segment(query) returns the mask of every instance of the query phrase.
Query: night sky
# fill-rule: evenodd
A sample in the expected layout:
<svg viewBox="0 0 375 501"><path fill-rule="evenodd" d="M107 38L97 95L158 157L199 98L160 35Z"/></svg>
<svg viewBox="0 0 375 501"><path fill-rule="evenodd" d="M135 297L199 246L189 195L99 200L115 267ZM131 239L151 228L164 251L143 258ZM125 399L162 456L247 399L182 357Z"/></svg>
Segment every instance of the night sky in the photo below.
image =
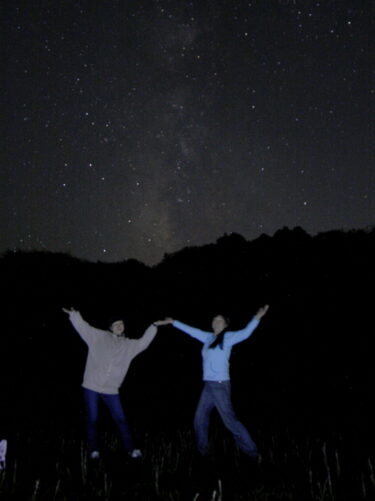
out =
<svg viewBox="0 0 375 501"><path fill-rule="evenodd" d="M253 1L231 0L85 0L12 0L1 4L1 104L2 112L0 252L16 249L64 252L93 261L120 261L132 257L151 265L183 247L210 243L227 233L238 232L251 241L263 233L273 235L279 228L301 226L310 234L337 229L362 229L375 224L374 125L375 76L374 65L375 2L368 0L261 0Z"/></svg>

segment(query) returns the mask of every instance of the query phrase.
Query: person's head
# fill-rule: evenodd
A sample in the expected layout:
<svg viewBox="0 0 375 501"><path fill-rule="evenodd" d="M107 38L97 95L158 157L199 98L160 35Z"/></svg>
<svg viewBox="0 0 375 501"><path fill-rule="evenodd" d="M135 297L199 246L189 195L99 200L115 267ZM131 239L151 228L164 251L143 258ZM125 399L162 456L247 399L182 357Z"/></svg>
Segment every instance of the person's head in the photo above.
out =
<svg viewBox="0 0 375 501"><path fill-rule="evenodd" d="M221 315L217 315L213 318L212 323L212 328L214 332L215 336L216 335L220 334L223 330L227 328L229 323L227 318L225 316Z"/></svg>
<svg viewBox="0 0 375 501"><path fill-rule="evenodd" d="M113 316L110 320L110 331L114 334L118 336L120 336L124 335L125 331L125 323L122 317L120 316Z"/></svg>

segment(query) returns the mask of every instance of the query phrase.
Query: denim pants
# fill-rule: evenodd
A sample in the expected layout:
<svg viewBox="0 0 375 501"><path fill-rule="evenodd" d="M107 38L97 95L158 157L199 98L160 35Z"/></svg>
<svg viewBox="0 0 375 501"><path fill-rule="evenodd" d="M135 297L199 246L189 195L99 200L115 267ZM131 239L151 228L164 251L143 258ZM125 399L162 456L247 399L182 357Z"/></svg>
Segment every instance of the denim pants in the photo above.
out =
<svg viewBox="0 0 375 501"><path fill-rule="evenodd" d="M208 436L210 415L213 409L216 408L225 426L232 434L239 448L246 454L252 457L256 457L258 453L256 445L243 424L239 422L234 412L231 400L231 385L229 380L227 381L204 381L204 385L194 418L194 426L198 449L202 455L208 454Z"/></svg>
<svg viewBox="0 0 375 501"><path fill-rule="evenodd" d="M133 440L129 428L128 422L124 412L123 407L119 395L106 394L100 393L84 388L83 387L87 416L86 427L87 434L88 448L90 452L98 449L98 445L97 426L99 414L99 404L100 400L106 405L119 431L121 440L126 450L130 451L134 449Z"/></svg>

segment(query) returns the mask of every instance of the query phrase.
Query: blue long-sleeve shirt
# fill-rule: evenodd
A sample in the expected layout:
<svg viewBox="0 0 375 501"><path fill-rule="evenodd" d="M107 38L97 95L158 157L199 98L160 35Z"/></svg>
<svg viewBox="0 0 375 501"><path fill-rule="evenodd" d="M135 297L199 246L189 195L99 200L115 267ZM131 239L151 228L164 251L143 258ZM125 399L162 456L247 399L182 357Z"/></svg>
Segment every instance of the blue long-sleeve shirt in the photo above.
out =
<svg viewBox="0 0 375 501"><path fill-rule="evenodd" d="M195 338L203 343L202 353L203 365L203 380L208 381L226 381L230 379L229 372L229 362L232 346L250 337L253 332L259 324L259 319L253 318L244 329L237 331L227 331L224 336L223 343L223 347L218 346L210 349L209 347L216 337L214 333L200 330L185 324L177 320L173 321L173 326Z"/></svg>

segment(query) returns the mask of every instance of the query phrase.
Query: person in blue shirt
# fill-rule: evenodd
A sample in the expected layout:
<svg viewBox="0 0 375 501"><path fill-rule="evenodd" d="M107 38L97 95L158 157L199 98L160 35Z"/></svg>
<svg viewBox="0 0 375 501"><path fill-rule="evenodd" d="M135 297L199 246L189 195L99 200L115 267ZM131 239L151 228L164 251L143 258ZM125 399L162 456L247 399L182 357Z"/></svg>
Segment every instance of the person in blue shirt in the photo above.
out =
<svg viewBox="0 0 375 501"><path fill-rule="evenodd" d="M267 313L269 306L261 307L244 329L237 331L228 331L228 322L222 315L214 316L212 323L213 332L202 331L171 318L156 322L155 325L166 325L171 324L176 328L188 334L203 343L202 353L203 363L203 375L204 385L194 417L194 427L198 450L205 457L209 451L208 433L211 411L216 408L225 426L232 434L237 444L242 451L253 459L258 459L259 455L257 447L246 428L237 418L231 402L231 390L229 370L229 362L231 351L233 346L249 338L258 325L262 317Z"/></svg>

